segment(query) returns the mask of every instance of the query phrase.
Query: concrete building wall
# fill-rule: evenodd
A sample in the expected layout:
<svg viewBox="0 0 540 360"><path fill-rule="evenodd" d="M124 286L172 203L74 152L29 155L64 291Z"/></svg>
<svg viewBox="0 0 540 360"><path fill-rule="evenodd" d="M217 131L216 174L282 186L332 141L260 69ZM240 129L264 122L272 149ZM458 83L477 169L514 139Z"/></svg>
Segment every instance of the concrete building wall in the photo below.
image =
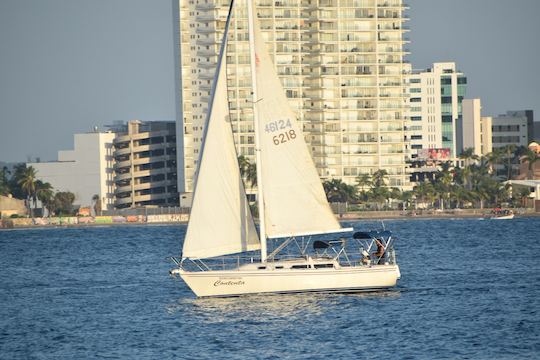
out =
<svg viewBox="0 0 540 360"><path fill-rule="evenodd" d="M425 70L415 70L410 76L409 98L410 111L408 131L413 157L419 149L442 148L450 148L452 158L459 155L459 148L461 140L457 130L461 127L461 103L466 89L466 77L456 69L456 64L452 62L433 63L432 68Z"/></svg>
<svg viewBox="0 0 540 360"><path fill-rule="evenodd" d="M27 209L25 205L25 201L13 198L10 196L4 196L0 195L0 218L4 218L9 217L14 214L21 215L27 214Z"/></svg>
<svg viewBox="0 0 540 360"><path fill-rule="evenodd" d="M480 156L488 154L492 151L492 132L491 128L492 124L492 117L481 117L481 99L464 99L462 105L462 133L460 134L462 138L462 148L458 149L458 154L467 148L474 148L474 154Z"/></svg>
<svg viewBox="0 0 540 360"><path fill-rule="evenodd" d="M112 209L114 195L112 179L113 170L112 144L115 133L96 133L74 134L74 150L58 151L58 161L34 163L28 163L27 166L33 166L37 171L37 178L52 185L55 191L69 191L75 194L74 205L89 206L93 204L92 197L97 194L100 198L102 209Z"/></svg>
<svg viewBox="0 0 540 360"><path fill-rule="evenodd" d="M505 114L499 115L492 118L492 143L494 148L503 147L507 145L526 146L532 141L529 129L529 125L532 124L532 115L528 116L526 111L509 111Z"/></svg>
<svg viewBox="0 0 540 360"><path fill-rule="evenodd" d="M118 134L114 141L115 175L114 179L115 187L115 208L129 208L145 206L178 206L176 154L176 140L175 123L171 121L142 122L135 120L129 121L124 132Z"/></svg>
<svg viewBox="0 0 540 360"><path fill-rule="evenodd" d="M492 144L492 117L481 117L481 143L482 149L481 151L482 155L486 155L491 152L492 152L493 149Z"/></svg>

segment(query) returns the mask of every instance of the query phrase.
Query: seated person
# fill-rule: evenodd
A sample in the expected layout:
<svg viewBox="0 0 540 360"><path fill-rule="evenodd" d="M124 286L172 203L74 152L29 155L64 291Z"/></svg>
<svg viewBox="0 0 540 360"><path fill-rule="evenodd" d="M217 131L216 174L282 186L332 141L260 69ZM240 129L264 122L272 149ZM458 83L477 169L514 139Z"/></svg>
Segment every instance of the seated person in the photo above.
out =
<svg viewBox="0 0 540 360"><path fill-rule="evenodd" d="M384 264L384 262L385 248L383 244L379 239L375 239L377 247L377 252L376 252L372 254L374 257L379 259L378 264Z"/></svg>

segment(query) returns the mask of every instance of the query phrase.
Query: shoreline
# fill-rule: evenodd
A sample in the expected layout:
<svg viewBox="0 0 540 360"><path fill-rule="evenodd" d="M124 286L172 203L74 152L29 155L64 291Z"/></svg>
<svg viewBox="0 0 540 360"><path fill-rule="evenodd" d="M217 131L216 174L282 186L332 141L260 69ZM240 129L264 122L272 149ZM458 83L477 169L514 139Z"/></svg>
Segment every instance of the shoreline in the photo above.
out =
<svg viewBox="0 0 540 360"><path fill-rule="evenodd" d="M130 218L119 216L86 217L46 218L25 218L3 219L0 222L0 230L58 228L68 228L127 225L146 225L153 226L168 225L185 225L188 221L188 214L164 214L156 218L140 216L136 218ZM345 213L336 215L338 221L363 221L403 220L452 219L490 219L491 215L489 210L474 209L472 210L448 211L449 212L433 211L404 212L400 211L368 211ZM526 211L532 209L515 210L516 218L533 217L540 217L540 212Z"/></svg>

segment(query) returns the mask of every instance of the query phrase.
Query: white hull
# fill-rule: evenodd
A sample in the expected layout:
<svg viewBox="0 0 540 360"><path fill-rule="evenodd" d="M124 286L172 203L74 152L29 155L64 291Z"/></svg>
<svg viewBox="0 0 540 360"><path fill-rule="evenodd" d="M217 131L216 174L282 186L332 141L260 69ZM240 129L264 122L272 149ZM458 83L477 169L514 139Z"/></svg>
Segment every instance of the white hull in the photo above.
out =
<svg viewBox="0 0 540 360"><path fill-rule="evenodd" d="M514 214L509 214L511 215L499 216L491 217L491 219L496 220L505 220L512 219L514 218Z"/></svg>
<svg viewBox="0 0 540 360"><path fill-rule="evenodd" d="M272 270L233 270L190 272L180 269L173 270L171 274L178 274L198 297L225 296L231 296L260 293L283 293L329 291L345 292L374 290L390 288L395 286L400 276L399 266L395 265L373 265L373 266L343 267L339 269L294 269Z"/></svg>

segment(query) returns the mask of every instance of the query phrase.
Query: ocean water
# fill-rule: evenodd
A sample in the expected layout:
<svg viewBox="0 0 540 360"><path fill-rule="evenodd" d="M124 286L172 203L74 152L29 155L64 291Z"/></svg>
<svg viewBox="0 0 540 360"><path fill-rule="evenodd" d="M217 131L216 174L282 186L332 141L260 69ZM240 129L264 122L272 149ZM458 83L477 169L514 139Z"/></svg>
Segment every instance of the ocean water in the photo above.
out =
<svg viewBox="0 0 540 360"><path fill-rule="evenodd" d="M196 299L183 283L167 276L172 265L165 258L179 253L186 226L125 226L33 229L0 231L0 359L305 359L540 359L540 218L518 218L509 221L469 219L443 220L404 220L386 221L385 225L399 237L396 247L402 275L399 285L394 291L359 294L321 294L252 296L218 299ZM379 224L360 221L351 223L357 230L373 228Z"/></svg>

